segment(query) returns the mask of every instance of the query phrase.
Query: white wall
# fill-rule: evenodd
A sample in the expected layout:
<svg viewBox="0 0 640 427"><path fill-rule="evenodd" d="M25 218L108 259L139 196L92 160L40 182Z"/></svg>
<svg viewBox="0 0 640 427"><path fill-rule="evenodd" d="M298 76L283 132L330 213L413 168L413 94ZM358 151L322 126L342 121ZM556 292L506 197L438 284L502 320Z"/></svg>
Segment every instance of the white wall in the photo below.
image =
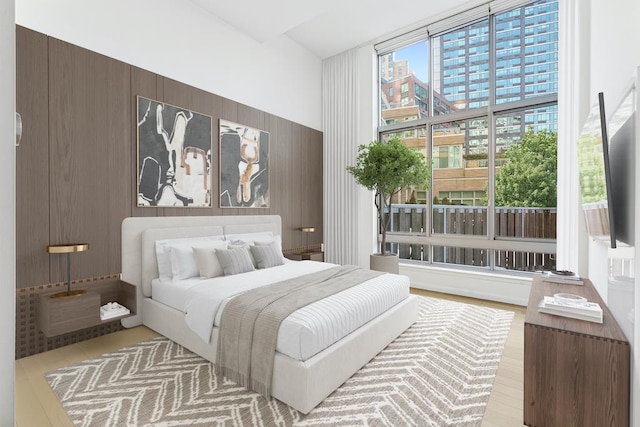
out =
<svg viewBox="0 0 640 427"><path fill-rule="evenodd" d="M624 89L635 71L636 67L640 65L640 50L637 45L640 41L640 3L636 0L592 0L591 5L591 88L592 104L597 103L597 92L604 92L606 105L609 113L613 112L612 108L622 99Z"/></svg>
<svg viewBox="0 0 640 427"><path fill-rule="evenodd" d="M15 238L15 82L15 51L14 0L0 0L0 95L0 156L3 160L3 165L0 169L0 180L2 184L4 196L0 208L0 276L0 344L0 400L0 426L14 426L14 409L15 395L14 391L15 347Z"/></svg>
<svg viewBox="0 0 640 427"><path fill-rule="evenodd" d="M590 50L591 60L590 74L591 74L590 86L591 104L597 103L597 92L604 92L607 115L611 114L622 99L625 90L640 64L640 50L637 46L640 42L640 3L636 0L591 0ZM631 410L631 425L640 425L640 353L638 349L640 330L640 294L638 287L640 279L636 270L635 275L635 320L634 318L635 330L628 338L634 343L632 347ZM589 245L589 275L596 285L603 298L607 299L612 284L607 282L610 257L616 257L615 250L607 255L607 249L599 242L592 241ZM638 209L640 197L640 187L636 177L636 217L640 213ZM636 145L636 174L640 173L639 149ZM636 251L640 238L639 227L636 223ZM634 263L638 266L638 255Z"/></svg>
<svg viewBox="0 0 640 427"><path fill-rule="evenodd" d="M307 126L320 130L321 124L321 60L285 36L261 44L241 33L190 1L154 0L112 0L99 2L80 0L16 0L16 23L20 25L105 55Z"/></svg>

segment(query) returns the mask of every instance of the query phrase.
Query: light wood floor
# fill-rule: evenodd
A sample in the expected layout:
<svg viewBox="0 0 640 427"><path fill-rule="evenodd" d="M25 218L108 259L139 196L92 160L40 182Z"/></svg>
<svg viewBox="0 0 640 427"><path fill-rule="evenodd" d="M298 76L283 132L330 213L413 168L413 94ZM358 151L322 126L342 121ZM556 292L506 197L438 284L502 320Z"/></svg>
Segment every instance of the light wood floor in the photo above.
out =
<svg viewBox="0 0 640 427"><path fill-rule="evenodd" d="M21 359L16 361L16 427L48 426L57 427L73 426L65 411L43 377L44 373L126 346L149 339L158 335L146 327L140 326ZM516 306L413 289L413 293L514 311L515 315L482 424L483 427L510 427L522 425L523 403L523 342L525 307Z"/></svg>
<svg viewBox="0 0 640 427"><path fill-rule="evenodd" d="M495 302L420 290L412 288L412 293L457 301L465 303L480 305L515 312L511 328L506 341L505 347L492 389L491 395L483 419L482 427L514 427L523 426L523 400L524 350L524 322L526 311L526 307Z"/></svg>

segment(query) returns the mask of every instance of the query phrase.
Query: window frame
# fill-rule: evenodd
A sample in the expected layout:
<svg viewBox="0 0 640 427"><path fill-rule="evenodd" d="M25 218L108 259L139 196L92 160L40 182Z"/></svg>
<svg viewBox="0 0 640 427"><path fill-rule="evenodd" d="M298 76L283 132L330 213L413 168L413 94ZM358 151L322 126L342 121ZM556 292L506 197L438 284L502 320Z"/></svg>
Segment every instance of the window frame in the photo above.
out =
<svg viewBox="0 0 640 427"><path fill-rule="evenodd" d="M414 261L403 258L403 262L433 264L433 247L440 246L490 250L488 269L496 271L496 262L497 252L502 250L551 254L556 254L556 239L528 238L496 236L495 223L496 207L494 202L496 171L496 116L508 113L549 106L558 105L557 82L555 82L556 92L528 98L523 91L523 99L497 103L496 75L499 71L496 67L496 44L505 40L496 38L496 15L521 7L533 4L537 1L521 0L519 1L500 1L499 7L491 8L495 2L490 3L488 8L478 7L450 18L451 26L447 27L446 19L438 22L438 32L422 31L414 30L411 41L395 43L391 40L383 43L384 47L380 50L376 47L378 57L421 41L427 41L428 50L429 90L429 109L428 116L414 120L384 125L382 118L382 110L380 94L380 64L378 59L377 83L378 93L377 111L378 121L377 133L379 140L383 140L385 134L417 129L424 129L427 158L433 158L433 126L449 122L470 120L476 118L486 118L488 125L487 133L488 147L488 195L487 218L487 236L432 233L433 185L427 192L427 203L423 205L426 209L426 225L424 232L387 232L387 243L397 243L425 245L425 250L430 250L426 261ZM434 60L434 39L443 35L472 24L488 17L489 23L489 51L488 70L477 70L489 73L488 92L488 105L440 114L434 116L434 106L436 99L434 88L435 67ZM443 264L455 268L469 267L456 264ZM524 273L516 270L504 270L511 274ZM523 62L519 67L526 68ZM432 171L438 170L432 166ZM440 79L445 77L443 72ZM557 49L554 54L557 58ZM379 234L378 241L382 240Z"/></svg>

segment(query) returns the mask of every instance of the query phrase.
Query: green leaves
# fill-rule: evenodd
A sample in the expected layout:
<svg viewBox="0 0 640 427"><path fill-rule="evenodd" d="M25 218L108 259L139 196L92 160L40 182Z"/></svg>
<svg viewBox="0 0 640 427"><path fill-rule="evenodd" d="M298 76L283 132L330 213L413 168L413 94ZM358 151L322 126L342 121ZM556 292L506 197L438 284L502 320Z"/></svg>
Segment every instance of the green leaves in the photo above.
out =
<svg viewBox="0 0 640 427"><path fill-rule="evenodd" d="M359 184L381 196L386 200L394 193L405 187L419 187L425 190L429 185L430 171L425 158L420 152L414 151L407 147L396 137L385 143L378 141L374 141L368 145L361 145L357 148L359 153L355 165L346 168L354 177Z"/></svg>
<svg viewBox="0 0 640 427"><path fill-rule="evenodd" d="M496 174L495 201L496 206L511 207L557 207L557 133L546 130L535 132L530 127L523 136L520 143L509 148L506 153L507 163L501 167Z"/></svg>

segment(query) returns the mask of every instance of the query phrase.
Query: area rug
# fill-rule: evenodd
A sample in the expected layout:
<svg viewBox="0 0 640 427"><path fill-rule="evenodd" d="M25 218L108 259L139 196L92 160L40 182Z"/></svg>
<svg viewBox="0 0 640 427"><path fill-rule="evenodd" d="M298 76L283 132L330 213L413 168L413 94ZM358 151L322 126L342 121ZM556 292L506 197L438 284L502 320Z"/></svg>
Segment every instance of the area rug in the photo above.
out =
<svg viewBox="0 0 640 427"><path fill-rule="evenodd" d="M512 312L420 296L420 319L306 416L274 399L269 400L216 376L212 364L163 336L47 373L45 377L76 426L396 426L480 426L513 317Z"/></svg>

